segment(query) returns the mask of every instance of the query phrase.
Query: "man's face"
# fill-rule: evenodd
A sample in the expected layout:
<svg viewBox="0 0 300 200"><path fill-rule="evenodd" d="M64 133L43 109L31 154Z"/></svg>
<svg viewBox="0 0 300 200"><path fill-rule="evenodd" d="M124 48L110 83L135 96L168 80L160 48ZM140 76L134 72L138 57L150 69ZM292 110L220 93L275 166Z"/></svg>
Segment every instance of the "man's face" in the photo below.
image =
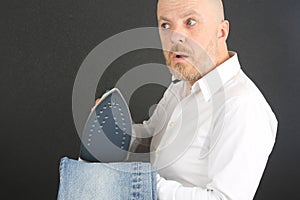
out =
<svg viewBox="0 0 300 200"><path fill-rule="evenodd" d="M170 69L171 73L178 79L188 81L193 83L199 79L215 65L218 54L218 41L217 37L218 33L218 24L215 11L212 7L210 0L159 0L157 8L158 25L160 29L160 35L164 51L164 55L166 59L166 63Z"/></svg>

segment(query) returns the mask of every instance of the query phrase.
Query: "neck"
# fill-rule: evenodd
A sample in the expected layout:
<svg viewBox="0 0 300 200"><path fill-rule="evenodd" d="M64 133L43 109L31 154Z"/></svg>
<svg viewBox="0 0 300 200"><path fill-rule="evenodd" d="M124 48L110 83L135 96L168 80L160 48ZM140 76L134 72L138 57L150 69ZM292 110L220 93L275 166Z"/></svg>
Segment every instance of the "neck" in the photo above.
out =
<svg viewBox="0 0 300 200"><path fill-rule="evenodd" d="M216 64L205 73L204 73L200 79L210 72L211 71L223 63L230 58L229 52L228 51L226 46L226 50L223 51L219 53L219 55L215 62ZM197 80L191 81L190 80L189 85L192 87L195 82L199 80L199 79Z"/></svg>
<svg viewBox="0 0 300 200"><path fill-rule="evenodd" d="M230 57L229 51L228 51L226 47L226 50L222 51L222 53L220 53L216 62L216 66L213 68L215 68L223 63L229 59Z"/></svg>

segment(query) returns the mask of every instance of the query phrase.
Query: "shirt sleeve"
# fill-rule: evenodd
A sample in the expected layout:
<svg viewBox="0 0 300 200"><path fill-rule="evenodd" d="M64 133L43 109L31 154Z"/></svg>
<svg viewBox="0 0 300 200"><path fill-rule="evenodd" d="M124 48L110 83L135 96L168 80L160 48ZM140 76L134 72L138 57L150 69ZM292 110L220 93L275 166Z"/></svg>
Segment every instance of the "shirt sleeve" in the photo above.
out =
<svg viewBox="0 0 300 200"><path fill-rule="evenodd" d="M179 182L171 180L167 180L162 177L158 174L157 175L157 186L158 200L211 200L227 200L228 198L226 197L220 192L219 191L206 188L196 187L186 187L182 186Z"/></svg>
<svg viewBox="0 0 300 200"><path fill-rule="evenodd" d="M205 188L197 187L185 187L176 181L168 180L158 176L157 181L158 196L159 200L177 200L181 199L190 200L210 200L214 199L225 200L249 200L253 199L261 178L270 154L274 145L277 127L277 120L267 103L257 101L257 99L245 98L238 98L231 101L224 108L225 114L223 118L216 123L216 127L219 126L219 137L212 143L212 149L208 156L208 176L211 181Z"/></svg>

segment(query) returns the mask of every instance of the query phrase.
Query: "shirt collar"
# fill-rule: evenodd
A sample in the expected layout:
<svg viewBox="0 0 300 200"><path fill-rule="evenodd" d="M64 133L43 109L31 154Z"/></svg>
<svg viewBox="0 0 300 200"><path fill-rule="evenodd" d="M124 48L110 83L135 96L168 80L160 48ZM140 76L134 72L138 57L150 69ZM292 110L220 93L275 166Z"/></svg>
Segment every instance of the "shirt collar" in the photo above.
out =
<svg viewBox="0 0 300 200"><path fill-rule="evenodd" d="M175 84L181 81L182 80L176 79L174 75L172 75L172 83Z"/></svg>
<svg viewBox="0 0 300 200"><path fill-rule="evenodd" d="M214 93L218 91L221 87L236 75L239 71L241 67L238 58L237 53L231 51L229 52L230 58L220 65L208 73L203 77L194 83L191 89L191 93L193 93L200 89L202 93L205 100L205 101L209 101Z"/></svg>

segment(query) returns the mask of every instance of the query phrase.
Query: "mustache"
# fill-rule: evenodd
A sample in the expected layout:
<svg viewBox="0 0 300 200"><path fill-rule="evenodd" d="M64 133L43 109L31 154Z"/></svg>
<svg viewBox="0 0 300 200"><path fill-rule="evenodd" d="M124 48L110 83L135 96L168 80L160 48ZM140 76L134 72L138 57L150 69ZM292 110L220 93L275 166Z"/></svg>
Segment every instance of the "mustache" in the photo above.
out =
<svg viewBox="0 0 300 200"><path fill-rule="evenodd" d="M172 46L169 52L169 54L173 54L175 52L180 52L185 53L189 55L192 55L193 54L192 50L191 50L180 44L176 44Z"/></svg>

